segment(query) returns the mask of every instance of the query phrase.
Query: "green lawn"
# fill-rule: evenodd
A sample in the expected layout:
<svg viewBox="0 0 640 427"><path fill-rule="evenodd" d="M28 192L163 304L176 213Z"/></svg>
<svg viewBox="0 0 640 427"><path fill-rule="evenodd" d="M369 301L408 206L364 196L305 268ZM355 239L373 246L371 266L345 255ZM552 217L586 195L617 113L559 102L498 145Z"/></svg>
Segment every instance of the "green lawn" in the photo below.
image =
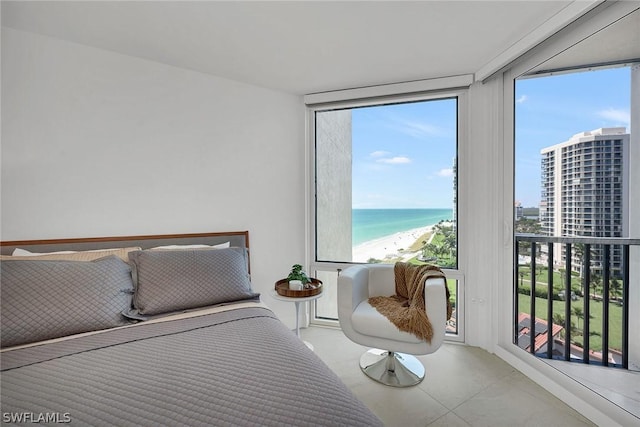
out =
<svg viewBox="0 0 640 427"><path fill-rule="evenodd" d="M455 310L457 298L457 280L453 279L447 279L447 286L449 290L450 294L450 300Z"/></svg>
<svg viewBox="0 0 640 427"><path fill-rule="evenodd" d="M541 285L548 286L548 269L539 265L536 269L536 286ZM553 271L553 284L555 289L560 290L564 289L564 282L566 275L564 272ZM531 284L531 269L528 265L519 267L519 272L523 273L522 277L518 277L518 282L522 281L526 285ZM578 275L572 272L571 283L571 287L574 291L581 289L581 280Z"/></svg>
<svg viewBox="0 0 640 427"><path fill-rule="evenodd" d="M589 340L591 350L598 351L602 351L602 311L603 305L602 301L590 300L590 336ZM622 334L622 307L614 303L610 303L609 308L609 348L621 350ZM571 321L576 327L579 332L573 332L571 338L572 342L582 344L583 319L577 317L573 312L571 316ZM547 300L542 298L536 298L536 317L547 321ZM518 307L520 312L530 313L530 295L519 294ZM564 301L553 301L553 313L565 316L565 305ZM583 308L583 299L579 297L578 301L571 301L571 308L576 307Z"/></svg>
<svg viewBox="0 0 640 427"><path fill-rule="evenodd" d="M590 332L589 345L592 351L602 351L602 315L603 301L590 300L590 319L588 319ZM609 348L620 350L622 341L622 307L613 302L609 306ZM574 306L580 310L584 309L584 302L582 297L575 301L571 302L572 312L570 321L575 327L571 333L571 341L579 345L583 345L584 316L578 317L573 311ZM548 268L544 265L537 265L536 270L536 289L544 289L549 285ZM552 280L555 296L565 289L566 272L561 270L552 272ZM517 279L519 284L530 288L532 280L530 266L519 266L520 275ZM578 274L574 272L571 275L571 290L578 295L588 294L592 290L582 289L582 281ZM547 298L536 298L536 317L546 320L547 312ZM529 313L531 296L518 293L519 299L519 311ZM449 265L455 265L455 257L444 257L440 254L437 260L432 262L445 268ZM565 302L556 300L553 302L553 315L565 316ZM456 301L456 280L448 280L448 286L452 297L451 302ZM431 241L432 244L439 246L444 244L444 234L436 233ZM422 263L415 258L408 262L418 264ZM600 295L603 291L600 287L593 291Z"/></svg>

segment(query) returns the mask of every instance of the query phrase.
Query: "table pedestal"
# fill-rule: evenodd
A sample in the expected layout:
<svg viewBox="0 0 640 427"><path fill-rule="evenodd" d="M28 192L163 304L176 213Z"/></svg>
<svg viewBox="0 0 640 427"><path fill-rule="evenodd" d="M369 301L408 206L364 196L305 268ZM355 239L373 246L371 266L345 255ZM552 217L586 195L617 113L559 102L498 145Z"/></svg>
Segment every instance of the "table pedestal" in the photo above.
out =
<svg viewBox="0 0 640 427"><path fill-rule="evenodd" d="M300 332L299 321L299 317L300 307L301 303L312 301L320 298L323 294L322 292L316 295L305 297L297 298L293 297L289 297L283 296L279 294L274 290L271 291L271 296L275 299L283 301L294 302L295 306L295 332L297 337L301 339ZM313 349L313 345L305 341L303 341L312 351Z"/></svg>

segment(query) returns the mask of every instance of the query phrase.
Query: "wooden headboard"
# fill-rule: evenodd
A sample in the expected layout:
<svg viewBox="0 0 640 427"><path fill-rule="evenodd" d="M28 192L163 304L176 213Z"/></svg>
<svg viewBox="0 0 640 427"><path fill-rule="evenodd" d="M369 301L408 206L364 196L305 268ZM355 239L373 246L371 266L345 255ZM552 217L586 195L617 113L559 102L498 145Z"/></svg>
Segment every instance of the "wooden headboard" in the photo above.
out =
<svg viewBox="0 0 640 427"><path fill-rule="evenodd" d="M0 250L2 255L11 255L15 248L21 248L33 252L49 252L70 250L75 251L80 251L96 249L104 249L124 247L140 247L144 249L164 245L185 245L200 244L213 245L228 242L232 246L249 248L249 231L233 231L231 232L220 232L185 234L152 235L84 238L57 239L39 240L6 241L0 242Z"/></svg>

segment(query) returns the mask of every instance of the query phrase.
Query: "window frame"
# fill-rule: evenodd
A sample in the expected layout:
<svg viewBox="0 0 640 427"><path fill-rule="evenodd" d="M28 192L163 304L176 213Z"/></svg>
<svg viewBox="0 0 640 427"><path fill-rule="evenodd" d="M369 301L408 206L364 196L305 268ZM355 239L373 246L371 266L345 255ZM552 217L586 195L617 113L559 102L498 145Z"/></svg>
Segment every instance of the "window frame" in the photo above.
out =
<svg viewBox="0 0 640 427"><path fill-rule="evenodd" d="M555 35L534 48L505 70L502 75L503 101L504 108L503 115L504 120L502 124L504 135L503 145L505 154L503 168L508 176L515 177L515 103L516 81L520 79L543 77L548 74L571 73L581 70L614 67L635 62L633 59L623 58L613 61L604 61L600 63L583 63L580 58L575 58L571 66L566 66L559 70L552 69L545 67L545 63L560 54L571 55L571 48L579 43L588 42L588 38L620 20L638 11L638 6L622 2L614 4L603 5L578 19ZM510 240L509 249L509 255L513 261L509 272L503 271L505 281L509 273L509 282L513 285L514 258L514 219L512 213L503 218L511 224L510 230L506 238ZM513 327L502 329L502 333L498 338L498 345L507 350L510 355L516 354L518 350L514 348L511 339ZM515 185L512 178L502 187L504 199L512 203L516 200ZM513 318L514 301L517 296L510 289L511 301L509 308L505 305L501 311L501 323Z"/></svg>
<svg viewBox="0 0 640 427"><path fill-rule="evenodd" d="M362 264L353 262L318 261L316 251L316 166L315 121L316 113L329 110L366 107L456 98L457 105L456 178L455 178L457 189L455 212L457 232L457 269L442 269L448 278L457 280L456 322L457 334L447 334L446 340L456 342L465 342L465 284L462 260L466 253L461 244L464 228L460 226L461 185L460 174L461 164L460 159L461 147L468 143L466 130L468 103L468 87L471 83L471 78L463 79L438 79L442 85L465 82L459 87L446 87L414 93L399 93L395 95L388 95L388 88L382 86L380 90L381 95L357 99L345 99L344 91L337 91L333 102L329 102L326 97L321 97L322 102L315 104L307 102L306 115L306 128L307 138L306 153L308 161L307 170L307 237L306 258L309 271L340 271L353 265ZM330 320L316 317L316 302L310 305L308 323L323 326L338 326L338 321ZM366 94L376 93L375 88L367 88Z"/></svg>
<svg viewBox="0 0 640 427"><path fill-rule="evenodd" d="M607 395L615 386L631 387L635 380L632 375L625 372L602 384L607 391L605 395L582 380L592 375L593 366L550 362L530 355L512 343L513 329L511 325L513 318L513 281L514 269L513 208L508 204L515 200L513 180L515 164L514 151L514 123L515 79L542 69L547 60L566 52L570 53L570 48L637 10L639 6L631 2L605 2L529 51L495 75L482 82L491 85L493 80L498 86L494 92L499 97L501 113L492 126L502 133L500 148L504 155L501 160L503 173L506 178L496 189L505 203L499 219L505 224L501 237L505 244L493 265L498 269L498 261L501 265L498 276L500 286L497 292L503 296L494 314L493 329L499 332L492 337L491 350L499 357L521 370L525 375L559 395L575 397L565 401L588 418L599 424L607 424L615 421L635 419L624 406ZM583 68L586 64L575 57L571 68ZM640 173L635 173L635 179L640 178ZM637 122L632 119L631 128ZM597 61L598 65L606 63Z"/></svg>

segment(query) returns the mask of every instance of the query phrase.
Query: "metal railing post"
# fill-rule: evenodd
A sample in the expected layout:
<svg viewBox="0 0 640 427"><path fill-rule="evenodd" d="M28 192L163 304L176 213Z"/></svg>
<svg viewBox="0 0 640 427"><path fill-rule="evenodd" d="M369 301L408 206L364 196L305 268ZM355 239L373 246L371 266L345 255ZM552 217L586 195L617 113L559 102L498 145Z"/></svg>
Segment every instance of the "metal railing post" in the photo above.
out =
<svg viewBox="0 0 640 427"><path fill-rule="evenodd" d="M565 247L566 249L565 255L566 257L565 286L565 333L564 358L566 361L570 361L571 331L571 263L571 243L567 243Z"/></svg>
<svg viewBox="0 0 640 427"><path fill-rule="evenodd" d="M530 352L535 355L535 339L536 335L535 331L536 305L536 295L535 290L536 286L536 242L531 242L531 283L530 316Z"/></svg>
<svg viewBox="0 0 640 427"><path fill-rule="evenodd" d="M610 245L605 245L603 255L603 300L602 323L602 360L603 366L608 366L609 352L609 302L610 304L609 294L610 256Z"/></svg>
<svg viewBox="0 0 640 427"><path fill-rule="evenodd" d="M584 244L583 265L581 268L584 272L584 286L587 290L587 296L583 298L583 363L588 364L589 362L589 355L590 345L589 341L590 327L589 323L590 315L590 297L591 267L591 261L590 252L591 248L590 244ZM595 289L594 291L594 298L595 296Z"/></svg>
<svg viewBox="0 0 640 427"><path fill-rule="evenodd" d="M553 283L553 260L554 256L553 251L553 244L548 242L548 260L547 264L548 272L547 280L548 284L547 295L548 300L547 303L547 358L552 360L554 343L552 331L554 323L553 320L553 292L554 288Z"/></svg>
<svg viewBox="0 0 640 427"><path fill-rule="evenodd" d="M622 367L628 370L629 346L629 289L630 279L629 275L630 267L630 249L628 245L623 246L623 290L622 323Z"/></svg>

